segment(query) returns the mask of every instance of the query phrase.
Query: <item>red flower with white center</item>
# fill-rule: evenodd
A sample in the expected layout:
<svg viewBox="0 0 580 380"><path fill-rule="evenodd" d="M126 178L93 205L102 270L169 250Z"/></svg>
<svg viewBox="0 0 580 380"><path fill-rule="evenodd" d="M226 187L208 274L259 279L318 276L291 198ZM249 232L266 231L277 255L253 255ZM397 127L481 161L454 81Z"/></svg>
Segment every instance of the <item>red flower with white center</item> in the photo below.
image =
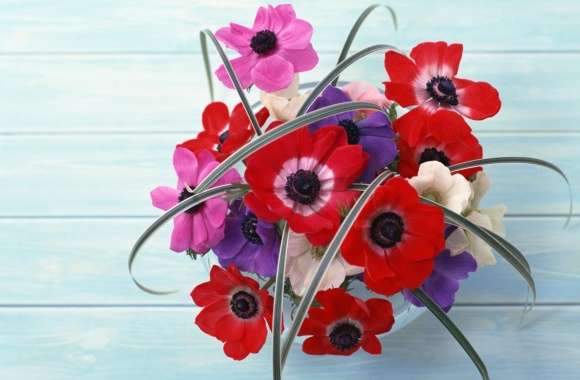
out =
<svg viewBox="0 0 580 380"><path fill-rule="evenodd" d="M273 299L266 290L261 289L256 281L242 275L237 268L231 266L226 270L214 265L210 273L210 281L200 284L193 289L191 296L195 304L203 308L196 318L195 322L204 333L215 337L224 343L224 351L227 356L236 360L242 360L250 354L259 352L265 342L267 334L267 323L272 329L272 317Z"/></svg>
<svg viewBox="0 0 580 380"><path fill-rule="evenodd" d="M351 295L341 288L336 288L318 292L315 300L322 306L309 308L308 316L299 330L299 336L311 336L303 342L303 351L308 354L315 355L329 354L334 355L350 355L357 351L361 348L370 354L379 355L382 351L382 346L376 335L388 332L394 324L393 310L389 301L382 299L370 299L365 302Z"/></svg>
<svg viewBox="0 0 580 380"><path fill-rule="evenodd" d="M444 219L442 210L437 207L421 203L416 191L404 178L396 177L379 186L362 210L346 237L341 250L343 257L348 263L365 268L364 280L371 290L387 295L392 295L404 289L414 289L420 286L431 273L436 255L444 249Z"/></svg>
<svg viewBox="0 0 580 380"><path fill-rule="evenodd" d="M442 108L453 110L470 119L480 120L493 116L499 111L501 104L498 91L487 82L476 82L456 77L462 55L463 44L448 44L444 42L425 42L414 47L410 54L410 58L394 51L388 51L385 55L385 65L390 81L385 82L385 94L387 98L396 102L403 107L417 106L394 123L394 128L408 144L414 145L420 136L425 117Z"/></svg>
<svg viewBox="0 0 580 380"><path fill-rule="evenodd" d="M202 114L202 119L203 131L198 134L196 138L184 142L178 145L190 150L195 153L201 150L208 150L215 154L217 160L221 162L235 151L245 144L254 136L255 132L253 128L242 104L240 103L236 105L230 115L227 105L221 102L213 102L206 106ZM256 113L257 120L261 127L269 117L269 111L265 108L263 108Z"/></svg>
<svg viewBox="0 0 580 380"><path fill-rule="evenodd" d="M439 110L428 118L416 144L412 147L403 140L399 140L399 150L400 158L398 170L403 177L412 177L417 175L420 164L427 161L438 161L447 166L483 158L483 150L478 140L473 134L471 129L460 115L454 112L443 110ZM480 171L481 167L460 171L459 173L468 178Z"/></svg>
<svg viewBox="0 0 580 380"><path fill-rule="evenodd" d="M359 145L349 145L344 128L337 126L329 126L312 133L306 128L302 128L283 137L274 143L262 148L247 159L245 177L250 187L250 192L245 198L246 205L260 218L273 222L283 219L287 221L291 229L297 233L315 233L335 228L340 222L340 210L342 206L350 204L353 198L357 196L357 192L349 190L349 186L358 178L364 169L368 156Z"/></svg>

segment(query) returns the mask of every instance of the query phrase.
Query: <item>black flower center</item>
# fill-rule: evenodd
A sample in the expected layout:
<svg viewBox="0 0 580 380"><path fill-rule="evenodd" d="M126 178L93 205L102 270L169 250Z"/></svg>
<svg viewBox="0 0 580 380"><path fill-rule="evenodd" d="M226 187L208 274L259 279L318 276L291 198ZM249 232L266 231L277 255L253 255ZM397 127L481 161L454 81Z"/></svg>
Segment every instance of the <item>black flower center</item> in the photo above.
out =
<svg viewBox="0 0 580 380"><path fill-rule="evenodd" d="M239 291L234 294L230 301L230 307L233 313L238 317L242 319L249 319L255 316L258 312L258 302L255 296L245 291Z"/></svg>
<svg viewBox="0 0 580 380"><path fill-rule="evenodd" d="M432 98L442 105L447 105L454 106L458 105L458 99L455 86L451 79L444 76L435 76L427 83L426 88L427 91Z"/></svg>
<svg viewBox="0 0 580 380"><path fill-rule="evenodd" d="M357 345L362 337L362 333L359 327L350 322L344 322L336 325L329 334L329 338L332 345L338 349L343 351L351 349Z"/></svg>
<svg viewBox="0 0 580 380"><path fill-rule="evenodd" d="M254 214L249 214L242 223L241 229L243 234L247 241L253 244L258 245L263 245L263 241L256 231L257 223L257 218Z"/></svg>
<svg viewBox="0 0 580 380"><path fill-rule="evenodd" d="M285 186L285 190L289 198L302 204L311 204L316 200L319 194L321 186L318 176L315 172L301 169L296 172L286 177L288 178Z"/></svg>
<svg viewBox="0 0 580 380"><path fill-rule="evenodd" d="M254 52L260 55L265 55L269 53L276 48L277 42L277 38L274 32L267 30L262 30L257 33L252 37L250 45Z"/></svg>
<svg viewBox="0 0 580 380"><path fill-rule="evenodd" d="M194 195L193 193L188 191L187 187L185 187L182 191L178 198L179 202L189 198ZM184 212L192 214L197 212L203 207L204 203L201 203L188 209ZM191 188L192 190L196 187Z"/></svg>
<svg viewBox="0 0 580 380"><path fill-rule="evenodd" d="M451 163L450 160L443 151L438 150L434 148L429 148L424 150L419 159L419 164L430 161L436 161L440 162L446 166L450 166Z"/></svg>
<svg viewBox="0 0 580 380"><path fill-rule="evenodd" d="M340 120L338 124L343 127L346 132L349 145L350 144L358 144L360 139L360 134L359 129L356 123L353 121L349 119L343 119L345 120Z"/></svg>
<svg viewBox="0 0 580 380"><path fill-rule="evenodd" d="M395 213L391 212L384 212L386 213L379 214L373 221L371 225L370 232L371 238L374 243L383 248L391 248L401 241L404 230L404 223L401 217Z"/></svg>

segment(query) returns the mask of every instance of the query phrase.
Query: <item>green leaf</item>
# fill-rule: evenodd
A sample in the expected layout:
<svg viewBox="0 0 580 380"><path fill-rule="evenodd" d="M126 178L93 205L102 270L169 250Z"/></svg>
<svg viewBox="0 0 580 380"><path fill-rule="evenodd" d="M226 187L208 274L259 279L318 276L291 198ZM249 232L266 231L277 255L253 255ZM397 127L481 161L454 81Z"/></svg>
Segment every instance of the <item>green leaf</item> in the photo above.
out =
<svg viewBox="0 0 580 380"><path fill-rule="evenodd" d="M568 227L573 214L573 195L571 185L569 180L563 171L556 165L550 162L536 158L526 157L496 157L492 158L485 158L476 160L468 161L450 166L449 169L453 172L485 165L494 164L525 164L534 165L550 169L560 175L565 181L568 187L569 199L569 205L568 216L564 226L564 228Z"/></svg>
<svg viewBox="0 0 580 380"><path fill-rule="evenodd" d="M370 109L383 112L382 109L374 104L366 102L343 102L345 103L336 104L318 109L307 114L300 116L295 119L282 124L276 128L256 138L251 142L243 146L222 162L197 185L195 192L203 191L213 184L232 167L263 147L302 127L330 116L350 111L365 109Z"/></svg>
<svg viewBox="0 0 580 380"><path fill-rule="evenodd" d="M392 103L388 110L388 114L389 120L391 123L395 121L397 118L397 108L396 110L397 105L394 103Z"/></svg>
<svg viewBox="0 0 580 380"><path fill-rule="evenodd" d="M482 379L489 380L489 377L487 369L483 361L475 349L461 331L440 307L421 289L410 290L416 298L423 303L426 307L443 325L455 339L467 354L477 368L481 375Z"/></svg>
<svg viewBox="0 0 580 380"><path fill-rule="evenodd" d="M172 218L187 210L212 198L225 195L234 197L242 197L247 191L249 186L242 184L230 184L226 185L218 186L196 194L180 202L156 219L142 234L138 239L132 248L129 256L128 267L131 278L135 285L145 292L155 295L165 295L174 293L178 290L166 291L160 291L154 290L143 285L134 277L133 270L134 261L142 247L155 232Z"/></svg>
<svg viewBox="0 0 580 380"><path fill-rule="evenodd" d="M309 309L313 302L316 294L321 282L330 266L338 253L341 246L346 235L358 216L360 212L368 200L382 182L394 175L391 171L385 171L375 178L361 194L342 222L338 230L324 252L316 271L308 287L305 292L299 305L294 319L282 348L282 366L284 366L292 344L302 324L305 319Z"/></svg>
<svg viewBox="0 0 580 380"><path fill-rule="evenodd" d="M256 135L261 136L263 132L258 122L250 104L245 94L237 76L227 56L217 39L211 31L206 29L199 33L203 51L203 46L206 45L206 36L209 37L217 51L228 74L236 90ZM206 67L206 74L211 75L209 68L209 58ZM213 92L213 85L212 90Z"/></svg>
<svg viewBox="0 0 580 380"><path fill-rule="evenodd" d="M359 30L362 26L367 18L375 9L382 8L386 9L389 13L391 17L395 30L397 30L398 26L396 14L392 8L388 6L381 4L375 4L366 8L360 15L351 29L346 39L338 59L337 64L339 64L345 59L348 54L356 36ZM338 76L332 82L333 87L334 85L335 87L339 79Z"/></svg>
<svg viewBox="0 0 580 380"><path fill-rule="evenodd" d="M314 101L334 79L347 68L361 59L375 52L389 50L397 50L394 46L383 44L377 44L379 45L374 45L361 50L347 58L339 64L320 81L313 89L299 110L297 114L299 116L303 115L307 112Z"/></svg>
<svg viewBox="0 0 580 380"><path fill-rule="evenodd" d="M281 380L282 376L282 363L281 344L282 322L283 313L282 312L286 266L286 260L289 236L290 232L288 225L284 222L280 246L275 284L274 304L273 313L273 324L272 328L273 334L273 380Z"/></svg>
<svg viewBox="0 0 580 380"><path fill-rule="evenodd" d="M528 285L533 297L532 306L535 302L536 298L536 291L535 282L529 270L529 265L527 268L520 260L523 255L517 248L509 243L503 238L498 235L493 235L486 229L478 226L463 216L458 214L442 205L425 197L421 197L422 201L438 207L442 209L447 220L451 223L469 231L481 239L499 254L521 275Z"/></svg>
<svg viewBox="0 0 580 380"><path fill-rule="evenodd" d="M206 36L203 31L200 34L200 42L206 77L208 85L208 89L210 94L210 100L213 102L215 98L214 88L213 81L213 74L211 70L211 65L208 50L207 44L207 40Z"/></svg>

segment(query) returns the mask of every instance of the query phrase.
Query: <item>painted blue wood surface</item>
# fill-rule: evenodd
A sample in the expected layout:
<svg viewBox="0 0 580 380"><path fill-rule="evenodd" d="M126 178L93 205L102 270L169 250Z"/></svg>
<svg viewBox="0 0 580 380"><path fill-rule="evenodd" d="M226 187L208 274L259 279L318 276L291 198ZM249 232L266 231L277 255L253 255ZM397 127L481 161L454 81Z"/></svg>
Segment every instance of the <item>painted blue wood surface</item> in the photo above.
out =
<svg viewBox="0 0 580 380"><path fill-rule="evenodd" d="M91 0L81 1L4 0L0 2L0 379L166 379L201 378L269 379L270 348L241 364L224 358L216 341L205 336L192 324L195 308L189 308L188 289L205 278L202 266L167 250L168 229L152 240L135 267L140 278L152 286L180 289L177 295L161 299L138 292L126 273L127 252L133 241L158 212L149 205L148 191L157 184L175 182L169 158L175 143L200 130L200 112L208 100L196 35L203 26L214 29L231 21L250 23L258 1L156 0ZM371 15L354 48L383 41L407 50L421 40L463 41L467 50L460 69L462 76L492 82L501 92L504 108L495 119L472 124L489 155L530 155L552 160L569 173L577 203L580 198L580 30L580 5L576 0L463 2L454 4L396 0L390 2L399 16L399 31L395 33L385 12ZM513 216L506 218L509 238L527 254L537 280L539 307L529 315L525 328L518 329L526 287L510 267L503 262L474 274L464 285L452 315L486 360L493 379L576 379L580 377L579 326L580 284L580 221L577 215L569 231L560 230L566 208L566 191L558 177L541 169L508 166L488 169L495 184L486 204L507 203ZM363 354L348 359L308 357L295 350L288 361L288 379L370 379L386 377L432 379L477 379L477 373L463 353L433 318L425 314L415 323L384 341L384 355L377 359ZM331 68L350 25L366 4L344 0L333 1L331 18L324 2L294 1L297 12L317 26L313 42L322 52L320 66L302 80L315 80ZM342 78L371 80L378 86L385 76L380 54L350 68ZM218 85L218 96L232 104L237 99Z"/></svg>

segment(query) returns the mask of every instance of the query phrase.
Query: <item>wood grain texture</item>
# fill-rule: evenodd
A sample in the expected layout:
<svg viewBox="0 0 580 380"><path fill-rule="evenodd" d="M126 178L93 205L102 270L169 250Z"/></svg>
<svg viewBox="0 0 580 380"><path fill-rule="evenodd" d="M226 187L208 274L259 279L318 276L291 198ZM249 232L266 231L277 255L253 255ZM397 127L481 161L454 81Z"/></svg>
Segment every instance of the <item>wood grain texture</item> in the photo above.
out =
<svg viewBox="0 0 580 380"><path fill-rule="evenodd" d="M209 100L201 56L197 54L160 56L145 55L119 56L93 55L21 56L6 56L0 59L2 112L0 120L0 134L23 133L155 133L196 131L200 129L201 112ZM570 79L580 77L580 55L524 54L512 54L504 55L467 53L462 61L460 72L463 77L491 82L500 92L504 107L496 117L480 122L469 122L478 132L495 131L579 131L580 107L572 106L580 103L580 94L577 90L577 82ZM376 54L357 63L344 73L343 80L368 80L381 88L386 77L382 54ZM313 71L300 76L303 82L318 80L334 66L339 53L322 54L319 66ZM234 92L228 90L218 82L216 98L233 106L239 101ZM257 100L258 94L252 90L252 98ZM217 65L218 60L214 57L213 64Z"/></svg>
<svg viewBox="0 0 580 380"><path fill-rule="evenodd" d="M271 379L271 346L268 342L261 353L241 362L234 362L222 355L220 343L200 332L193 323L195 309L155 308L144 309L122 308L100 308L72 309L53 308L49 309L0 309L0 326L2 373L4 377L30 380L107 379L162 379L166 380L232 378L243 380ZM491 378L499 380L520 380L553 378L560 380L576 380L579 374L580 356L577 347L579 326L578 307L549 307L538 309L529 315L524 327L520 328L521 311L517 308L456 308L450 315L464 331L487 363ZM316 357L304 355L297 344L290 354L285 374L290 379L350 380L354 378L365 380L395 377L405 379L454 380L479 379L476 370L455 342L432 316L425 314L407 328L382 339L383 355L375 357L360 352L351 357Z"/></svg>
<svg viewBox="0 0 580 380"><path fill-rule="evenodd" d="M178 289L178 294L161 297L144 294L131 282L127 269L128 251L139 235L151 222L150 218L129 219L123 218L83 218L66 219L0 219L0 239L4 253L0 258L0 305L15 304L66 304L70 305L89 304L190 304L189 293L196 284L207 281L208 272L203 262L195 262L183 254L172 253L168 248L170 228L163 229L145 246L135 265L135 273L138 279L148 286L165 290ZM580 303L580 218L574 219L570 230L562 230L562 218L507 218L506 225L509 239L523 251L530 261L537 284L539 303ZM526 295L526 284L511 267L498 256L498 266L482 268L462 284L458 302L473 304L498 303L524 303Z"/></svg>
<svg viewBox="0 0 580 380"><path fill-rule="evenodd" d="M189 52L198 50L196 34L200 28L216 29L232 21L247 25L252 23L257 7L265 2L253 0L170 0L158 1L114 0L60 1L56 7L53 3L37 0L4 0L0 6L0 52L78 52L91 51L114 52ZM361 35L361 40L367 44L388 41L406 49L423 40L462 40L469 49L503 50L510 49L579 49L577 19L580 9L575 0L560 0L556 2L532 1L457 2L450 6L439 6L427 0L413 1L391 0L381 2L393 6L399 18L400 30L395 35L388 14L379 12L370 18ZM332 2L330 18L327 3L319 1L293 0L298 15L309 20L316 28L313 41L318 49L339 49L351 26L364 7L378 1L359 2L339 0Z"/></svg>
<svg viewBox="0 0 580 380"><path fill-rule="evenodd" d="M92 135L8 136L0 137L0 161L4 163L0 170L0 181L11 186L0 186L0 216L71 215L156 215L160 213L150 205L149 191L159 184L172 185L176 179L171 162L174 145L190 137L182 134L164 134L160 135ZM568 195L565 183L556 175L546 169L521 165L492 165L487 169L494 184L485 201L487 205L505 203L511 213L565 213L568 209ZM486 157L519 155L536 157L551 161L561 167L571 177L573 193L580 194L580 163L577 159L580 143L580 134L556 135L535 133L526 135L484 134L480 135ZM575 200L578 210L580 197Z"/></svg>

